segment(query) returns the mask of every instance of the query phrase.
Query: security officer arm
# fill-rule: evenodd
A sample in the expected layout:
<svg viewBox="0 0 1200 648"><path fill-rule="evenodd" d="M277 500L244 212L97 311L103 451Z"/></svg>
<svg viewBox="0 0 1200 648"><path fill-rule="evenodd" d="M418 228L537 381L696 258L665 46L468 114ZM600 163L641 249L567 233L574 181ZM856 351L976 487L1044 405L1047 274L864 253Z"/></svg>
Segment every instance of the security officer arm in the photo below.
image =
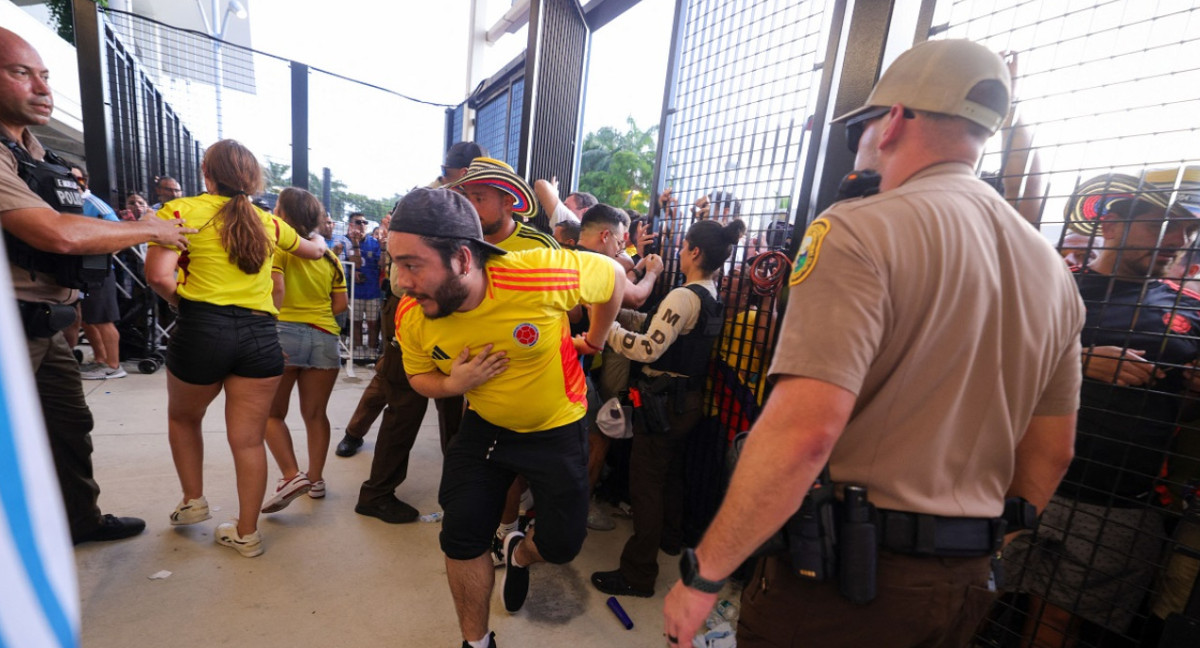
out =
<svg viewBox="0 0 1200 648"><path fill-rule="evenodd" d="M852 412L856 397L852 392L827 382L798 376L781 377L748 439L720 510L695 552L701 578L718 582L730 574L782 525L799 507L806 492L826 463ZM717 594L704 593L677 582L668 594L664 607L666 634L688 642L708 614L716 600Z"/></svg>
<svg viewBox="0 0 1200 648"><path fill-rule="evenodd" d="M434 371L408 376L410 384L419 394L428 398L443 398L463 395L505 371L508 364L508 359L503 351L492 352L493 345L488 344L472 357L470 347L465 347L454 360L451 367L450 374Z"/></svg>
<svg viewBox="0 0 1200 648"><path fill-rule="evenodd" d="M11 209L0 214L0 226L35 249L59 254L78 255L112 253L140 243L151 242L183 248L187 247L187 234L196 233L196 229L184 228L181 220L150 219L130 222L112 222L76 215L59 213L50 208L36 208Z"/></svg>
<svg viewBox="0 0 1200 648"><path fill-rule="evenodd" d="M1059 416L1034 416L1016 449L1013 479L1006 493L1006 497L1021 497L1033 504L1039 514L1045 509L1073 459L1075 435L1076 414Z"/></svg>

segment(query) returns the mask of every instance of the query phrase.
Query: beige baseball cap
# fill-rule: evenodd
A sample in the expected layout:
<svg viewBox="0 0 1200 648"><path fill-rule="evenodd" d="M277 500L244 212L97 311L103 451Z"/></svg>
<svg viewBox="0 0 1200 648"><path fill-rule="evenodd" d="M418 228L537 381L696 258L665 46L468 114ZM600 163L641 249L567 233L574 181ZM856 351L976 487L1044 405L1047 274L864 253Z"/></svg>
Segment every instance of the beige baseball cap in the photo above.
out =
<svg viewBox="0 0 1200 648"><path fill-rule="evenodd" d="M863 106L833 119L833 123L847 122L857 116L879 108L900 104L911 109L962 117L982 126L992 133L999 129L1008 114L1011 98L1011 77L1006 65L999 55L983 46L968 40L949 39L922 42L900 55L883 74Z"/></svg>

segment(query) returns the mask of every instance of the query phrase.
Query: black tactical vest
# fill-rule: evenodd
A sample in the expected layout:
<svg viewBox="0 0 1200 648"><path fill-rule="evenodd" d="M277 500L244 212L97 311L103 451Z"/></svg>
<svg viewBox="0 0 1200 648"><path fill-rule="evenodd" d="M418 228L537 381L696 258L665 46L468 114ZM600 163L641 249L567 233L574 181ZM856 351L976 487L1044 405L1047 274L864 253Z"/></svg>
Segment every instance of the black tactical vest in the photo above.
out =
<svg viewBox="0 0 1200 648"><path fill-rule="evenodd" d="M52 276L57 285L67 288L87 290L99 287L109 271L109 254L79 256L55 254L35 249L5 230L3 234L6 252L11 263L34 274L41 273ZM62 213L83 214L83 198L78 185L69 169L69 164L51 151L45 151L45 161L37 161L22 147L10 139L0 135L0 143L7 147L15 159L19 177L54 210Z"/></svg>
<svg viewBox="0 0 1200 648"><path fill-rule="evenodd" d="M704 376L716 340L722 331L724 320L724 305L710 294L702 284L690 284L685 287L698 296L701 302L700 314L696 323L691 332L680 336L673 342L659 359L648 365L652 369L674 373L695 378ZM644 334L658 313L657 310L645 319Z"/></svg>

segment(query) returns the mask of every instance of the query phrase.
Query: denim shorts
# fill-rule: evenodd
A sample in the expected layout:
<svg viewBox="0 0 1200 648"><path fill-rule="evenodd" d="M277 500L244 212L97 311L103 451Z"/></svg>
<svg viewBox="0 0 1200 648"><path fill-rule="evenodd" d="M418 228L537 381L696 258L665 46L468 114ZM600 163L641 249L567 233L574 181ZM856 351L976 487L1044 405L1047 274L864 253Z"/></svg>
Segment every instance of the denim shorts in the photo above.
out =
<svg viewBox="0 0 1200 648"><path fill-rule="evenodd" d="M278 331L279 341L285 355L286 366L293 367L323 369L339 369L340 362L337 336L304 323L279 321L276 326Z"/></svg>
<svg viewBox="0 0 1200 648"><path fill-rule="evenodd" d="M276 319L270 314L234 306L222 306L180 299L179 315L169 340L166 358L167 367L175 376L187 383L205 385L216 383L231 375L249 378L267 378L281 375L285 367L275 326Z"/></svg>

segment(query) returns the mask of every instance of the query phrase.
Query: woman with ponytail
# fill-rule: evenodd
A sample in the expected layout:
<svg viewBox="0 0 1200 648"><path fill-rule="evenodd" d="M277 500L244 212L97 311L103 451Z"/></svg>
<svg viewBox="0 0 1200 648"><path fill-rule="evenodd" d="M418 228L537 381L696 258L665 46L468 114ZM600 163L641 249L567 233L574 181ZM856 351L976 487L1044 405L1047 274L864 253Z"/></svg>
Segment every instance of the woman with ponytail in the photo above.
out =
<svg viewBox="0 0 1200 648"><path fill-rule="evenodd" d="M679 254L679 269L685 276L685 285L671 290L651 315L623 309L608 337L608 345L618 354L642 364L641 375L630 380L631 400L636 389L633 442L629 466L634 532L623 549L618 570L592 573L591 581L598 590L613 595L652 596L658 569L658 549L677 555L682 545L683 490L682 453L684 439L697 426L703 411L703 391L713 346L724 325L723 306L718 300L714 274L727 261L746 227L737 218L724 225L714 220L702 220L690 226Z"/></svg>
<svg viewBox="0 0 1200 648"><path fill-rule="evenodd" d="M293 500L307 492L313 499L325 497L324 467L330 442L330 426L326 408L340 365L338 342L339 328L334 317L347 309L346 281L340 261L329 251L319 260L309 260L276 251L272 271L275 303L279 310L277 329L285 358L285 369L272 403L266 431L266 441L283 475L274 492L261 509L264 514L283 510ZM308 191L291 187L281 190L274 214L293 227L302 238L310 236L325 220L322 204ZM307 434L308 470L300 471L286 421L292 388L299 385L299 403Z"/></svg>
<svg viewBox="0 0 1200 648"><path fill-rule="evenodd" d="M250 197L263 189L263 172L253 153L234 140L221 140L207 149L201 167L207 194L166 202L156 216L165 219L179 218L198 232L190 235L187 250L155 245L148 249L145 275L156 292L179 312L167 349L168 437L184 497L170 517L172 525L194 524L212 517L203 492L203 443L201 426L207 407L224 388L227 437L233 453L239 503L239 517L216 527L216 541L250 558L263 552L257 519L266 488L267 470L263 439L270 405L285 365L275 326L277 310L272 298L271 260L277 249L305 258L320 259L326 251L323 243L301 239L290 225L252 205Z"/></svg>

